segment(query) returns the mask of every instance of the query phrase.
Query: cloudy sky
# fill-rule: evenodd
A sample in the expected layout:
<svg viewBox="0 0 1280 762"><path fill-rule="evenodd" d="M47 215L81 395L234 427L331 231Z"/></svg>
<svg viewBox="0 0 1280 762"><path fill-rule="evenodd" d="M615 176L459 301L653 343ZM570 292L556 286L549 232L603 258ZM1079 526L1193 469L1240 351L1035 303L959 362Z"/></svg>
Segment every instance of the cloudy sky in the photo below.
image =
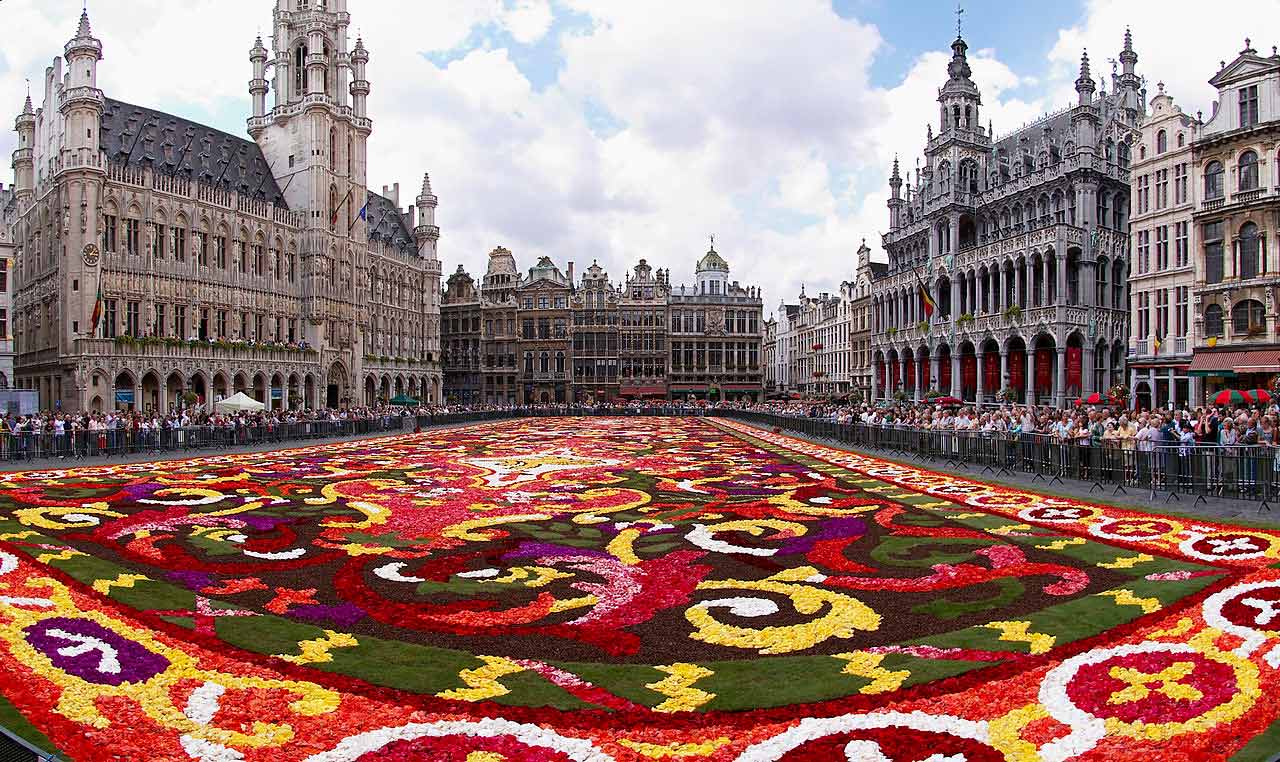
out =
<svg viewBox="0 0 1280 762"><path fill-rule="evenodd" d="M880 259L879 239L886 226L887 175L895 152L910 169L936 116L936 89L943 82L956 22L954 3L938 0L348 0L351 16L370 50L370 187L400 181L406 205L428 170L440 200L441 252L446 274L461 264L477 275L494 245L510 247L523 268L544 254L582 269L596 259L617 278L639 258L671 268L674 282L688 282L711 233L740 281L764 286L767 312L805 286L808 292L833 291L852 274L855 250L864 237ZM1150 92L1161 80L1187 112L1210 111L1214 93L1206 81L1242 48L1246 30L1255 30L1254 46L1265 53L1280 39L1266 39L1258 20L1280 18L1280 0L1225 0L1212 13L1188 0L1056 0L1052 3L965 0L964 33L988 117L999 135L1070 101L1081 50L1087 46L1097 76L1119 52L1125 25L1131 26ZM99 84L112 97L183 115L240 135L245 133L249 49L256 33L270 32L273 0L90 0L94 32L105 44ZM74 31L82 0L0 0L0 27L10 31L0 49L0 105L17 114L28 76L34 84ZM0 155L10 155L15 135L0 132Z"/></svg>

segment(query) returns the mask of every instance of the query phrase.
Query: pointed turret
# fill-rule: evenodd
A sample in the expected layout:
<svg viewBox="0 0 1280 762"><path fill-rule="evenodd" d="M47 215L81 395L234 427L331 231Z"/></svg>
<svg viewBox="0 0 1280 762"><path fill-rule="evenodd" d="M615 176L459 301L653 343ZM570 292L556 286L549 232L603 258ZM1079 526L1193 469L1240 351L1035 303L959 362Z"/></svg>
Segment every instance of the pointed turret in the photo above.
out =
<svg viewBox="0 0 1280 762"><path fill-rule="evenodd" d="M891 196L887 202L890 214L890 229L895 230L902 225L902 209L904 202L901 195L903 181L900 174L898 158L895 154L890 180Z"/></svg>
<svg viewBox="0 0 1280 762"><path fill-rule="evenodd" d="M416 200L419 217L418 224L414 229L414 235L421 252L429 258L435 258L436 243L441 235L435 220L435 212L438 205L438 199L432 190L429 173L424 173L422 189Z"/></svg>
<svg viewBox="0 0 1280 762"><path fill-rule="evenodd" d="M1082 53L1080 73L1075 83L1075 88L1079 96L1078 101L1078 105L1087 105L1092 102L1093 97L1095 90L1095 83L1091 75L1090 66L1087 50Z"/></svg>
<svg viewBox="0 0 1280 762"><path fill-rule="evenodd" d="M268 91L268 83L265 78L268 53L259 34L250 52L250 59L253 70L253 77L249 84L252 103L252 113L254 118L261 118L265 116L266 110L266 95ZM250 120L250 128L251 134L254 127L253 120Z"/></svg>
<svg viewBox="0 0 1280 762"><path fill-rule="evenodd" d="M1123 47L1119 57L1122 67L1122 71L1115 81L1116 92L1121 96L1124 107L1134 112L1145 112L1145 98L1142 92L1142 81L1136 73L1136 67L1138 56L1133 46L1132 32L1126 27Z"/></svg>

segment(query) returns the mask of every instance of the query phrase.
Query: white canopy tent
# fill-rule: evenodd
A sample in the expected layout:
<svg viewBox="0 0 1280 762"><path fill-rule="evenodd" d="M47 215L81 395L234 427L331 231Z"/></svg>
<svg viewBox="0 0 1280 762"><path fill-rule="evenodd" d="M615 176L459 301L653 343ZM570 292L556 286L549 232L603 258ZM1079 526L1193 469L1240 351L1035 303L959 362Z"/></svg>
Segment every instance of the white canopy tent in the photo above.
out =
<svg viewBox="0 0 1280 762"><path fill-rule="evenodd" d="M222 412L260 411L265 409L264 403L258 401L248 396L243 392L239 392L227 398L216 402L214 406L217 412Z"/></svg>

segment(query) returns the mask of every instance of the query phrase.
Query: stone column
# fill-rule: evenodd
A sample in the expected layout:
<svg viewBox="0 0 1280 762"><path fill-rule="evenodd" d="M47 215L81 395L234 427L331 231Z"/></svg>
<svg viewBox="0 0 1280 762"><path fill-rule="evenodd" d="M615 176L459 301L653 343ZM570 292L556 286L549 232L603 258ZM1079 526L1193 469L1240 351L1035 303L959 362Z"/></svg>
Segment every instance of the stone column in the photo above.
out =
<svg viewBox="0 0 1280 762"><path fill-rule="evenodd" d="M1066 348L1063 346L1058 346L1056 353L1056 360L1055 387L1053 393L1056 407L1061 408L1065 408L1066 380L1066 375L1065 360Z"/></svg>
<svg viewBox="0 0 1280 762"><path fill-rule="evenodd" d="M1132 368L1129 370L1129 384L1128 384L1131 396L1131 405L1135 410L1137 407L1137 396L1136 392L1137 374L1137 370Z"/></svg>
<svg viewBox="0 0 1280 762"><path fill-rule="evenodd" d="M1175 410L1178 405L1178 401L1176 393L1175 368L1171 367L1168 370L1169 399Z"/></svg>
<svg viewBox="0 0 1280 762"><path fill-rule="evenodd" d="M870 401L874 402L879 397L878 378L878 369L874 359L872 359L872 365L870 383Z"/></svg>
<svg viewBox="0 0 1280 762"><path fill-rule="evenodd" d="M1004 387L1009 385L1009 376L1008 353L1006 349L1002 348L999 353L1000 363L1000 373L1001 391Z"/></svg>
<svg viewBox="0 0 1280 762"><path fill-rule="evenodd" d="M936 387L940 382L940 360L936 352L930 355L931 387L932 388Z"/></svg>
<svg viewBox="0 0 1280 762"><path fill-rule="evenodd" d="M953 254L958 253L959 237L959 230L960 218L958 214L954 214L950 216L949 241L948 253Z"/></svg>
<svg viewBox="0 0 1280 762"><path fill-rule="evenodd" d="M949 395L960 399L961 393L960 358L958 351L958 347L953 347L951 357L952 372L951 373L951 387Z"/></svg>
<svg viewBox="0 0 1280 762"><path fill-rule="evenodd" d="M979 349L975 354L977 364L975 401L980 407L984 400L984 369L985 353Z"/></svg>
<svg viewBox="0 0 1280 762"><path fill-rule="evenodd" d="M1096 391L1095 386L1096 382L1095 375L1095 359L1096 345L1094 348L1086 347L1082 349L1082 365L1081 396L1086 397Z"/></svg>
<svg viewBox="0 0 1280 762"><path fill-rule="evenodd" d="M916 357L913 363L915 377L913 380L914 388L914 400L917 402L921 401L923 394L922 388L923 384L923 364Z"/></svg>
<svg viewBox="0 0 1280 762"><path fill-rule="evenodd" d="M1022 306L1025 310L1029 305L1029 299L1026 298L1026 289L1024 268L1020 268L1014 265L1015 283L1014 296L1013 303Z"/></svg>
<svg viewBox="0 0 1280 762"><path fill-rule="evenodd" d="M1029 403L1033 401L1035 397L1034 358L1035 356L1034 349L1028 348L1025 353L1025 363L1026 367L1024 379L1024 398Z"/></svg>

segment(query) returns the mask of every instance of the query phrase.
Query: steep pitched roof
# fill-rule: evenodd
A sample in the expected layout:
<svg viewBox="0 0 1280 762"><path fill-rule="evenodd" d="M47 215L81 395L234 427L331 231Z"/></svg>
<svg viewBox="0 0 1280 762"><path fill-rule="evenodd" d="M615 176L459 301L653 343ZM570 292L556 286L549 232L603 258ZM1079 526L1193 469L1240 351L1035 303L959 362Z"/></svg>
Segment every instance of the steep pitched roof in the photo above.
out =
<svg viewBox="0 0 1280 762"><path fill-rule="evenodd" d="M400 211L393 201L369 190L367 197L367 206L366 213L368 228L368 239L373 240L380 240L402 251L402 253L416 255L417 251L417 244Z"/></svg>
<svg viewBox="0 0 1280 762"><path fill-rule="evenodd" d="M110 162L136 167L149 164L155 172L197 180L230 192L234 192L287 208L287 203L258 145L254 142L160 111L107 98L99 127L99 146Z"/></svg>

